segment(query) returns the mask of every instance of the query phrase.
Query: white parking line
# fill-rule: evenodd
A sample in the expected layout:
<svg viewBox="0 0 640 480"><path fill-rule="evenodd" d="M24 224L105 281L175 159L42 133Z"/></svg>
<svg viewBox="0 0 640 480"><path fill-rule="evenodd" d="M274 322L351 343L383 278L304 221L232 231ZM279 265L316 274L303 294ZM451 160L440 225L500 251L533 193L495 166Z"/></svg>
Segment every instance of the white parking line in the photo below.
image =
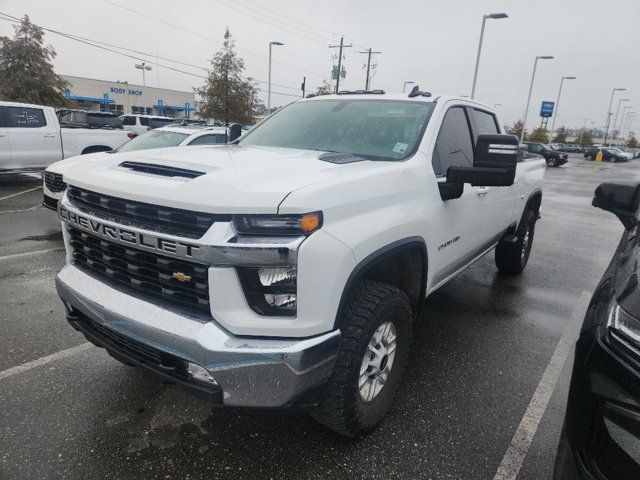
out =
<svg viewBox="0 0 640 480"><path fill-rule="evenodd" d="M54 248L39 250L25 252L13 254L2 256L0 256L0 261L4 260L8 260L32 255L36 254L40 254L57 251L62 251L65 249L61 247L57 248Z"/></svg>
<svg viewBox="0 0 640 480"><path fill-rule="evenodd" d="M0 197L0 201L11 198L17 196L34 191L42 188L42 186L38 186L38 187L33 188L9 195L8 196Z"/></svg>
<svg viewBox="0 0 640 480"><path fill-rule="evenodd" d="M12 376L32 369L67 357L88 349L93 344L87 342L74 347L60 351L55 353L11 368L0 372L0 380L2 380Z"/></svg>
<svg viewBox="0 0 640 480"><path fill-rule="evenodd" d="M547 406L568 355L575 342L582 321L588 307L590 296L589 292L583 292L572 314L569 322L563 333L535 391L499 467L493 480L515 480L521 468Z"/></svg>

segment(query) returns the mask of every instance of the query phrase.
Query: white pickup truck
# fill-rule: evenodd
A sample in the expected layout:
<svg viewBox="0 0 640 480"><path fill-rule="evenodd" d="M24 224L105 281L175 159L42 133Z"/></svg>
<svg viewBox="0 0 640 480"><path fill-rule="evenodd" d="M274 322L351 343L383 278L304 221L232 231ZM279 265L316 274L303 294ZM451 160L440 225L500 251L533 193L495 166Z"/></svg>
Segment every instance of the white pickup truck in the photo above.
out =
<svg viewBox="0 0 640 480"><path fill-rule="evenodd" d="M527 264L542 200L541 183L545 165L543 158L525 159L514 136L505 135L492 108L463 98L433 95L414 89L410 95L363 91L307 98L283 108L231 145L125 152L97 162L80 162L63 173L67 189L58 206L68 261L55 278L71 325L123 363L139 366L223 405L274 408L305 405L318 420L341 434L357 437L379 424L395 398L408 357L414 325L426 297L492 249L499 271L518 275Z"/></svg>
<svg viewBox="0 0 640 480"><path fill-rule="evenodd" d="M90 153L112 150L129 140L127 132L122 130L71 128L61 128L53 107L9 102L0 102L0 173L35 170L42 170L52 163L65 158Z"/></svg>

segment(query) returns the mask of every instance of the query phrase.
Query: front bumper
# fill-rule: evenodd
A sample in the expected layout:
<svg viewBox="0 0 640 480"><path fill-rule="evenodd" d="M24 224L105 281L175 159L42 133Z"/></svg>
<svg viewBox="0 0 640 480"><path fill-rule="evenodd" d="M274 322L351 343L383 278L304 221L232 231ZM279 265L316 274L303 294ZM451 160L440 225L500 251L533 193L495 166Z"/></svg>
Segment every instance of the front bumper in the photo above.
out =
<svg viewBox="0 0 640 480"><path fill-rule="evenodd" d="M179 369L183 374L185 362L192 362L207 370L216 383L209 389L213 400L219 399L224 405L245 407L278 408L293 405L302 397L324 383L332 372L341 339L340 330L305 339L272 339L238 337L219 326L209 315L150 302L139 295L133 296L125 290L73 265L67 265L57 274L56 283L58 293L67 308L72 325L100 346L106 346L115 357L131 362L131 351L124 348L129 341L179 365L168 365ZM184 381L177 382L193 389L206 392L203 382L183 375ZM164 365L153 365L133 359L133 363L162 374ZM111 339L113 333L115 340L104 340L105 334ZM89 298L80 292L87 292Z"/></svg>

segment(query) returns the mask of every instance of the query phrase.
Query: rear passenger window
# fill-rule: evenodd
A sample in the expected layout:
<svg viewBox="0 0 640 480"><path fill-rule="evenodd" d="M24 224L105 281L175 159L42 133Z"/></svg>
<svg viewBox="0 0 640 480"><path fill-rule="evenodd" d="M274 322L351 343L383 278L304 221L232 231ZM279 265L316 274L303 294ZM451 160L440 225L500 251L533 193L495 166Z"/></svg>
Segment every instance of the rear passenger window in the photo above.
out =
<svg viewBox="0 0 640 480"><path fill-rule="evenodd" d="M455 107L448 110L445 116L437 138L432 158L432 163L434 171L437 176L444 176L450 166L472 166L473 162L473 149L469 124L463 107Z"/></svg>
<svg viewBox="0 0 640 480"><path fill-rule="evenodd" d="M499 133L498 124L497 126L496 118L493 114L480 110L474 109L474 115L476 127L479 134L495 134Z"/></svg>
<svg viewBox="0 0 640 480"><path fill-rule="evenodd" d="M226 143L226 136L221 134L214 134L210 135L203 135L192 140L189 144L190 146L203 145L222 144Z"/></svg>
<svg viewBox="0 0 640 480"><path fill-rule="evenodd" d="M14 128L39 128L47 125L43 109L19 107L6 107L6 115L7 127Z"/></svg>
<svg viewBox="0 0 640 480"><path fill-rule="evenodd" d="M136 117L126 116L124 117L123 118L123 125L131 126L136 125Z"/></svg>
<svg viewBox="0 0 640 480"><path fill-rule="evenodd" d="M149 118L145 117L138 117L140 121L140 124L144 126L149 126Z"/></svg>
<svg viewBox="0 0 640 480"><path fill-rule="evenodd" d="M5 127L6 127L5 112L6 108L4 107L0 107L0 128Z"/></svg>

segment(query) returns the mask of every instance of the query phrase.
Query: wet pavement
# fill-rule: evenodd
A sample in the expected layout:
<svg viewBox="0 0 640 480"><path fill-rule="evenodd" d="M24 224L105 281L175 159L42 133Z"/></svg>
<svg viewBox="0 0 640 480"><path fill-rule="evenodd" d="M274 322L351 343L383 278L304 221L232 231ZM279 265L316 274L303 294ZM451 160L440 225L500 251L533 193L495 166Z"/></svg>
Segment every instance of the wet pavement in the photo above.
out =
<svg viewBox="0 0 640 480"><path fill-rule="evenodd" d="M172 385L163 385L138 370L123 366L94 346L68 351L87 341L66 323L62 306L55 293L53 277L64 261L59 224L54 213L39 206L42 194L37 177L26 176L0 179L0 381L0 479L80 479L99 478L130 479L303 478L364 478L489 479L493 478L581 294L594 289L614 250L623 229L615 217L589 206L594 189L601 181L640 180L640 159L626 164L595 164L573 155L565 167L545 171L542 220L537 224L532 253L526 270L520 278L499 275L490 254L427 299L423 316L417 325L411 363L395 406L381 426L365 439L352 440L339 437L305 416L288 412L268 413L216 408ZM550 479L564 411L571 357L568 359L520 471L518 479ZM65 351L54 361L4 377L2 372Z"/></svg>

